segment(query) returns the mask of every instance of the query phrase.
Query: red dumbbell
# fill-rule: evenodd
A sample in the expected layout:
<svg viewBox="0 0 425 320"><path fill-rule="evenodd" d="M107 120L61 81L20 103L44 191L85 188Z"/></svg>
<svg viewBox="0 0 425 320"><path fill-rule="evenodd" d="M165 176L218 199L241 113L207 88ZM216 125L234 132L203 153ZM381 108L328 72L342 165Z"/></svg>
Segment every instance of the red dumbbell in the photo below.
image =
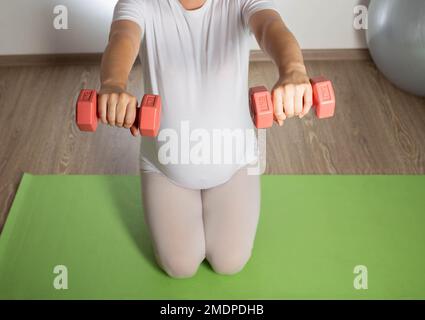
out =
<svg viewBox="0 0 425 320"><path fill-rule="evenodd" d="M250 110L254 123L258 129L264 129L272 127L274 118L273 116L274 112L273 105L270 92L263 86L250 88ZM323 77L317 77L310 80L313 90L313 106L316 110L316 114L319 119L323 119L333 117L335 112L336 102L334 90L331 81Z"/></svg>
<svg viewBox="0 0 425 320"><path fill-rule="evenodd" d="M161 98L157 95L145 94L138 109L137 107L135 124L139 130L141 135L153 137L157 136L159 131L161 114ZM99 119L97 101L97 94L96 90L84 89L81 91L76 104L76 121L77 125L81 131L92 132L96 131Z"/></svg>

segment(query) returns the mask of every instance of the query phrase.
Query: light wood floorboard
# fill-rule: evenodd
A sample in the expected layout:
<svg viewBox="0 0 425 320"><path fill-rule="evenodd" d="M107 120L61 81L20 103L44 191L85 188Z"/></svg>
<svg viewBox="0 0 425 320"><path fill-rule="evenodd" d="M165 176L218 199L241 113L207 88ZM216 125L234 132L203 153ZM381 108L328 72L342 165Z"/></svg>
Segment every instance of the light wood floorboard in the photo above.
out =
<svg viewBox="0 0 425 320"><path fill-rule="evenodd" d="M276 127L268 131L267 173L272 174L423 174L425 170L425 99L412 96L397 89L380 74L371 61L308 61L307 66L311 76L322 74L333 80L337 96L337 114L334 119L318 121L312 114L302 121L290 119L282 128ZM81 134L74 124L75 111L74 104L79 90L84 87L98 88L99 67L87 65L74 66L26 67L0 67L0 231L3 225L24 172L36 174L138 174L139 140L134 138L125 130L101 126L95 134ZM266 84L271 89L276 79L276 73L272 64L268 62L251 63L250 85ZM140 65L136 65L131 75L130 89L135 95L141 96L141 74Z"/></svg>

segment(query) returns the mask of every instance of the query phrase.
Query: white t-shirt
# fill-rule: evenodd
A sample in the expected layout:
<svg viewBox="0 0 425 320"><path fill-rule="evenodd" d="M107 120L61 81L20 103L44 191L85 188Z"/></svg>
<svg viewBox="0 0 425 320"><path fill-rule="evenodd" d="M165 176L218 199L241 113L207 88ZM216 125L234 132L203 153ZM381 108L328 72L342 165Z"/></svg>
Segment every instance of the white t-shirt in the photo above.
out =
<svg viewBox="0 0 425 320"><path fill-rule="evenodd" d="M272 0L207 0L201 8L187 11L178 0L119 0L115 8L114 20L129 20L139 24L143 32L140 54L144 76L145 93L160 94L162 101L162 112L160 133L157 138L141 137L141 164L142 168L161 172L177 185L193 189L208 189L224 183L229 180L236 171L257 159L257 154L253 154L255 133L249 110L248 91L249 50L251 35L248 24L249 19L255 12L266 9L276 10Z"/></svg>

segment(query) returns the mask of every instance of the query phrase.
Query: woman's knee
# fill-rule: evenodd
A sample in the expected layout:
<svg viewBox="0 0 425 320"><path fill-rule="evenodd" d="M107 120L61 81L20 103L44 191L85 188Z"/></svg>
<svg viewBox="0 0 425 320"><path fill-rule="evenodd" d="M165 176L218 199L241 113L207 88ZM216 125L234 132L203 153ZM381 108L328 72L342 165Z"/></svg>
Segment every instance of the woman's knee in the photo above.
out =
<svg viewBox="0 0 425 320"><path fill-rule="evenodd" d="M170 255L170 256L159 258L157 259L159 263L162 268L170 277L179 279L184 278L189 278L195 275L200 265L204 259L204 256L200 255Z"/></svg>
<svg viewBox="0 0 425 320"><path fill-rule="evenodd" d="M245 266L249 260L251 256L251 250L240 250L236 251L228 250L223 250L219 251L213 251L207 254L207 259L214 271L219 274L228 275L232 275L237 273L241 271Z"/></svg>

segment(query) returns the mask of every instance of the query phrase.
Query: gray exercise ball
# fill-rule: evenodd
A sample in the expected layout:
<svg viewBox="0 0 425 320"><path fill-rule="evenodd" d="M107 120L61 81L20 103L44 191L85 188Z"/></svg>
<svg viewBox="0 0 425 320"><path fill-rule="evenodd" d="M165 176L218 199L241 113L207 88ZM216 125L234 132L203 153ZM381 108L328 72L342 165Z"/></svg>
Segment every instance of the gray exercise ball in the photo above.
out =
<svg viewBox="0 0 425 320"><path fill-rule="evenodd" d="M371 0L369 8L368 20L367 41L372 57L378 67L387 78L400 88L411 93L421 96L425 96L425 0Z"/></svg>

